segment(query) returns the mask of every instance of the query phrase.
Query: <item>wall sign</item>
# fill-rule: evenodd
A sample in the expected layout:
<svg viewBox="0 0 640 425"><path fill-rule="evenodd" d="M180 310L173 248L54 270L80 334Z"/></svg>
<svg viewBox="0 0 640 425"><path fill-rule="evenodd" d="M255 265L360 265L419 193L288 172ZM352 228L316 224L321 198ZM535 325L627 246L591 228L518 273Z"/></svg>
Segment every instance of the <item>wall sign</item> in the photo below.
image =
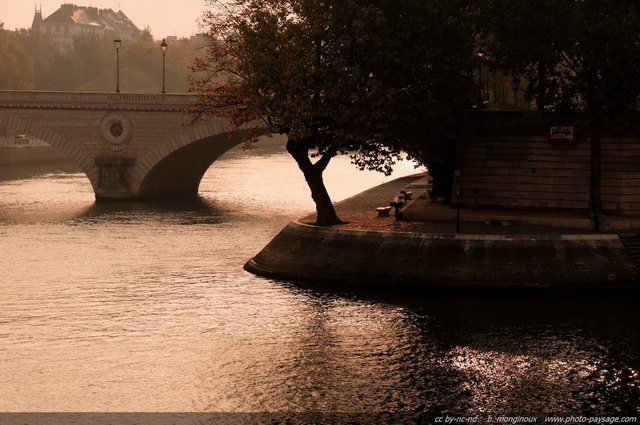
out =
<svg viewBox="0 0 640 425"><path fill-rule="evenodd" d="M548 137L550 141L554 141L575 142L575 126L551 126Z"/></svg>

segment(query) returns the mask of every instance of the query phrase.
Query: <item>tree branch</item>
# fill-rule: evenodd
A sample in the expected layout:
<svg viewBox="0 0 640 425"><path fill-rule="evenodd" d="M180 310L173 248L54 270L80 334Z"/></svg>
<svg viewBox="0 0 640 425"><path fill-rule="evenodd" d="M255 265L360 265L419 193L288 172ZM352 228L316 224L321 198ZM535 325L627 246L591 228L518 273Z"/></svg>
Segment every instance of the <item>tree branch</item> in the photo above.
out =
<svg viewBox="0 0 640 425"><path fill-rule="evenodd" d="M336 146L332 145L321 157L313 166L315 169L321 172L325 170L329 163L332 158L336 155L338 150Z"/></svg>

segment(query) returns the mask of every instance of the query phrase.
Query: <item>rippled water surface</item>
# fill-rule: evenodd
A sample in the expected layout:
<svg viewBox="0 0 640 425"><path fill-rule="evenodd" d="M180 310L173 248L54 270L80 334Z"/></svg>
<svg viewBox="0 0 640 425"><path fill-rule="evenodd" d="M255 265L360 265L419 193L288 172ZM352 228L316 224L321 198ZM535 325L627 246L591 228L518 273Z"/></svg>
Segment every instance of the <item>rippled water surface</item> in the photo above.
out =
<svg viewBox="0 0 640 425"><path fill-rule="evenodd" d="M637 299L531 299L520 297L436 297L354 292L345 288L314 288L256 277L243 271L242 265L260 250L288 221L314 209L300 172L282 149L260 150L248 153L230 152L213 165L202 182L199 200L179 203L95 203L87 177L64 164L51 164L17 172L15 166L0 165L0 411L50 411L347 412L413 411L463 415L520 414L633 415L640 411L640 344ZM387 180L379 174L356 172L346 160L331 164L326 180L334 199L340 200ZM411 165L402 165L395 176L414 173Z"/></svg>

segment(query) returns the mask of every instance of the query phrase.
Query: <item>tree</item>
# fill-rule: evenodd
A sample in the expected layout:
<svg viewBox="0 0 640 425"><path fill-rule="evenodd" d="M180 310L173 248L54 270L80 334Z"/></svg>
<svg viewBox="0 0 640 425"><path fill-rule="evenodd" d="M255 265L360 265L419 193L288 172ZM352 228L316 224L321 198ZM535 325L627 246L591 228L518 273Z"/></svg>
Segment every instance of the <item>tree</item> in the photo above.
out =
<svg viewBox="0 0 640 425"><path fill-rule="evenodd" d="M130 91L154 93L159 93L162 88L162 58L160 43L153 41L131 44L123 47L121 53L122 76L126 76L122 83L124 88ZM185 38L174 42L169 42L165 61L166 73L166 90L170 93L188 92L189 86L190 67L197 56L196 43Z"/></svg>
<svg viewBox="0 0 640 425"><path fill-rule="evenodd" d="M640 67L640 7L635 0L614 0L606 2L594 0L488 0L487 37L494 41L493 47L501 60L500 65L515 72L528 73L531 90L537 93L538 109L562 111L582 110L587 112L590 135L591 167L589 206L597 229L602 211L601 186L601 135L604 121L620 119L636 108L640 91L640 82L637 77Z"/></svg>
<svg viewBox="0 0 640 425"><path fill-rule="evenodd" d="M63 49L47 34L36 30L19 29L14 31L0 30L0 44L3 60L0 64L0 86L9 89L59 90L66 91L114 91L116 78L115 51L112 39L105 39L92 36L76 36L71 47ZM153 40L151 33L146 27L138 40L129 40L124 43L120 52L123 91L146 93L160 93L162 86L162 57L159 42ZM199 40L183 39L170 43L166 64L166 80L168 91L175 93L186 93L189 89L190 68L203 42Z"/></svg>
<svg viewBox="0 0 640 425"><path fill-rule="evenodd" d="M204 48L204 42L200 39L196 38L192 39L182 38L175 42L169 42L168 49L166 56L166 87L167 91L173 93L188 92L190 87L191 67L195 59ZM157 43L154 49L159 50Z"/></svg>
<svg viewBox="0 0 640 425"><path fill-rule="evenodd" d="M0 55L2 59L0 62L0 89L7 90L27 90L33 88L33 62L31 58L21 45L5 35L8 31L0 29Z"/></svg>
<svg viewBox="0 0 640 425"><path fill-rule="evenodd" d="M26 29L16 29L15 31L7 32L7 36L11 38L22 46L32 59L33 65L33 89L44 89L50 80L54 58L60 54L60 49L57 43L47 34L36 30Z"/></svg>
<svg viewBox="0 0 640 425"><path fill-rule="evenodd" d="M450 107L432 108L445 97L449 105L461 100L451 91L448 96L440 96L465 70L453 65L460 52L462 35L454 30L456 13L450 5L458 3L442 0L387 0L326 2L321 0L210 0L212 7L203 18L208 28L209 47L206 57L195 62L193 88L198 95L198 102L191 110L197 118L213 115L226 117L238 128L258 121L271 133L285 134L288 138L287 149L304 175L316 206L316 225L328 226L341 223L321 178L332 157L339 154L349 154L356 167L389 173L401 152L419 132L420 125ZM255 141L258 131L252 131L247 142Z"/></svg>
<svg viewBox="0 0 640 425"><path fill-rule="evenodd" d="M150 27L146 26L141 32L139 40L141 42L154 42Z"/></svg>

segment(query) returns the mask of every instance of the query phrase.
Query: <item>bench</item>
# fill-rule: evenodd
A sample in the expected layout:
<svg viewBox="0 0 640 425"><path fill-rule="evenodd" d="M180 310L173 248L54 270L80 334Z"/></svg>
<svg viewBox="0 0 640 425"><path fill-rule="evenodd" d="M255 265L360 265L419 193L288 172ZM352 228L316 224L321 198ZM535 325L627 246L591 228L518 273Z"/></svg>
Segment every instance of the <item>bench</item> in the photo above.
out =
<svg viewBox="0 0 640 425"><path fill-rule="evenodd" d="M388 217L391 207L389 206L385 206L387 207L378 207L376 210L378 214L378 217Z"/></svg>
<svg viewBox="0 0 640 425"><path fill-rule="evenodd" d="M511 226L516 223L516 218L509 216L483 216L482 218L486 225L492 225Z"/></svg>
<svg viewBox="0 0 640 425"><path fill-rule="evenodd" d="M412 192L403 190L401 190L399 195L398 195L388 204L391 206L380 207L376 208L377 214L378 212L378 217L388 217L390 213L391 207L395 207L395 212L397 219L401 218L401 214L400 209L406 205L406 201L411 199L412 195Z"/></svg>
<svg viewBox="0 0 640 425"><path fill-rule="evenodd" d="M413 192L408 192L402 189L399 194L390 202L390 206L395 208L395 212L396 220L400 220L402 218L402 214L400 210L406 205L406 201L409 199ZM409 197L406 197L408 193Z"/></svg>

